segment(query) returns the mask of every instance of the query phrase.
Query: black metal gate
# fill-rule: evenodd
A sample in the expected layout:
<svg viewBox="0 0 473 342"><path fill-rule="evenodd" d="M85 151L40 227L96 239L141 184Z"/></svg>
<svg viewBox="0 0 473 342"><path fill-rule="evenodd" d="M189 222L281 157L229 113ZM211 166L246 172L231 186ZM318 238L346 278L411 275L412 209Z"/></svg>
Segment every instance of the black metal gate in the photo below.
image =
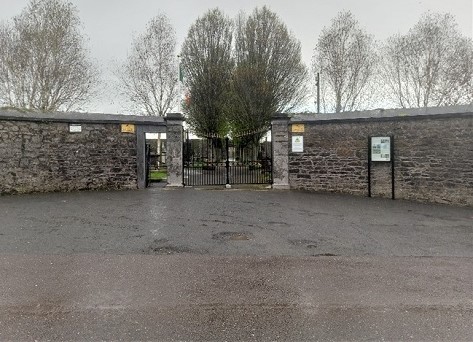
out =
<svg viewBox="0 0 473 342"><path fill-rule="evenodd" d="M232 138L215 136L197 137L192 137L192 133L186 130L184 142L184 176L183 185L188 186L219 185L234 184L272 184L272 148L271 141L268 141L267 134L257 133L247 134Z"/></svg>
<svg viewBox="0 0 473 342"><path fill-rule="evenodd" d="M146 176L145 185L146 188L149 187L150 183L150 179L151 161L151 149L149 144L146 144L145 147L145 172Z"/></svg>

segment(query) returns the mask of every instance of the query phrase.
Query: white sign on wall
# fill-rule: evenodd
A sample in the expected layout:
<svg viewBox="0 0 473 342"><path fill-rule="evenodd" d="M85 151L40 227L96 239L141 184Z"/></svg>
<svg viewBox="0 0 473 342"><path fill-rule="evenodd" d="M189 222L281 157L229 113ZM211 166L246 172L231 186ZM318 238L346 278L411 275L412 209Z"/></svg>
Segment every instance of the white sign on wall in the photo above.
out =
<svg viewBox="0 0 473 342"><path fill-rule="evenodd" d="M389 137L372 137L371 140L371 160L374 161L384 161L388 162L391 161L391 138Z"/></svg>
<svg viewBox="0 0 473 342"><path fill-rule="evenodd" d="M292 152L303 152L303 136L292 136Z"/></svg>
<svg viewBox="0 0 473 342"><path fill-rule="evenodd" d="M82 132L82 128L80 124L70 124L69 127L69 132L72 133L78 133Z"/></svg>

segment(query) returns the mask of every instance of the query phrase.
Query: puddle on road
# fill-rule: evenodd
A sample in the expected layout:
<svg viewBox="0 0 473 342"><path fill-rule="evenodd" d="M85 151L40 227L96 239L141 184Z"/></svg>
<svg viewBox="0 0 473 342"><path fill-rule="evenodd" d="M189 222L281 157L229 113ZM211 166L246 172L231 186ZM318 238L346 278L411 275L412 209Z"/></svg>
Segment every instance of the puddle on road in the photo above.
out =
<svg viewBox="0 0 473 342"><path fill-rule="evenodd" d="M218 232L220 233L216 233L212 234L212 238L213 240L226 241L246 241L251 240L249 239L253 237L251 233L241 232Z"/></svg>
<svg viewBox="0 0 473 342"><path fill-rule="evenodd" d="M309 249L314 249L318 247L318 242L316 241L303 239L301 240L294 240L290 239L289 242L290 243L295 246L308 248Z"/></svg>
<svg viewBox="0 0 473 342"><path fill-rule="evenodd" d="M189 248L181 246L175 246L171 245L167 239L157 239L159 240L154 240L150 245L142 250L143 253L146 254L167 255L183 253L190 253L191 251Z"/></svg>
<svg viewBox="0 0 473 342"><path fill-rule="evenodd" d="M315 252L315 249L319 248L319 250L322 249L322 250L327 248L321 248L319 244L320 241L317 241L305 239L294 240L290 239L287 241L294 246L304 248L312 251L312 253ZM310 254L311 257L334 257L339 256L339 255L331 253L318 253L316 254Z"/></svg>

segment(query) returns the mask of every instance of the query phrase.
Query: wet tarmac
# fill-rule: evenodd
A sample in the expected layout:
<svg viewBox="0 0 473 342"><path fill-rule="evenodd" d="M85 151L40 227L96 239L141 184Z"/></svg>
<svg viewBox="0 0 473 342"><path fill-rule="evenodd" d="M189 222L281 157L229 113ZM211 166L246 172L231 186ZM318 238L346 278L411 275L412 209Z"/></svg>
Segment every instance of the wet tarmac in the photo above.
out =
<svg viewBox="0 0 473 342"><path fill-rule="evenodd" d="M40 194L0 197L0 340L78 340L235 341L272 341L444 340L469 341L473 335L473 209L380 199L286 191L232 189L228 190L150 188L143 191Z"/></svg>

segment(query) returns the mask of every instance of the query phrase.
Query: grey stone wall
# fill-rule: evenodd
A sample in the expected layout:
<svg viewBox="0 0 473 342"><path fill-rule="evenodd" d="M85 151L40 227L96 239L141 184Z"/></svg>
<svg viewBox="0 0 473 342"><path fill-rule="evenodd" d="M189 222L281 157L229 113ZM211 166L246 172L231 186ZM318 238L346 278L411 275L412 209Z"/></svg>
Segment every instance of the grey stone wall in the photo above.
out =
<svg viewBox="0 0 473 342"><path fill-rule="evenodd" d="M69 133L69 123L65 122L28 121L0 120L0 194L57 191L91 190L98 189L137 189L136 134L120 133L120 123L82 123L82 133Z"/></svg>
<svg viewBox="0 0 473 342"><path fill-rule="evenodd" d="M383 114L373 118L359 116L344 120L343 117L332 119L294 118L293 123L304 123L305 133L293 133L304 137L304 153L289 153L289 181L291 188L308 190L346 193L366 196L368 192L368 136L393 136L395 149L394 153L395 167L395 198L473 206L473 116L472 111L461 110L457 113L427 115L407 114L387 116ZM391 172L390 163L371 163L372 196L391 197Z"/></svg>

